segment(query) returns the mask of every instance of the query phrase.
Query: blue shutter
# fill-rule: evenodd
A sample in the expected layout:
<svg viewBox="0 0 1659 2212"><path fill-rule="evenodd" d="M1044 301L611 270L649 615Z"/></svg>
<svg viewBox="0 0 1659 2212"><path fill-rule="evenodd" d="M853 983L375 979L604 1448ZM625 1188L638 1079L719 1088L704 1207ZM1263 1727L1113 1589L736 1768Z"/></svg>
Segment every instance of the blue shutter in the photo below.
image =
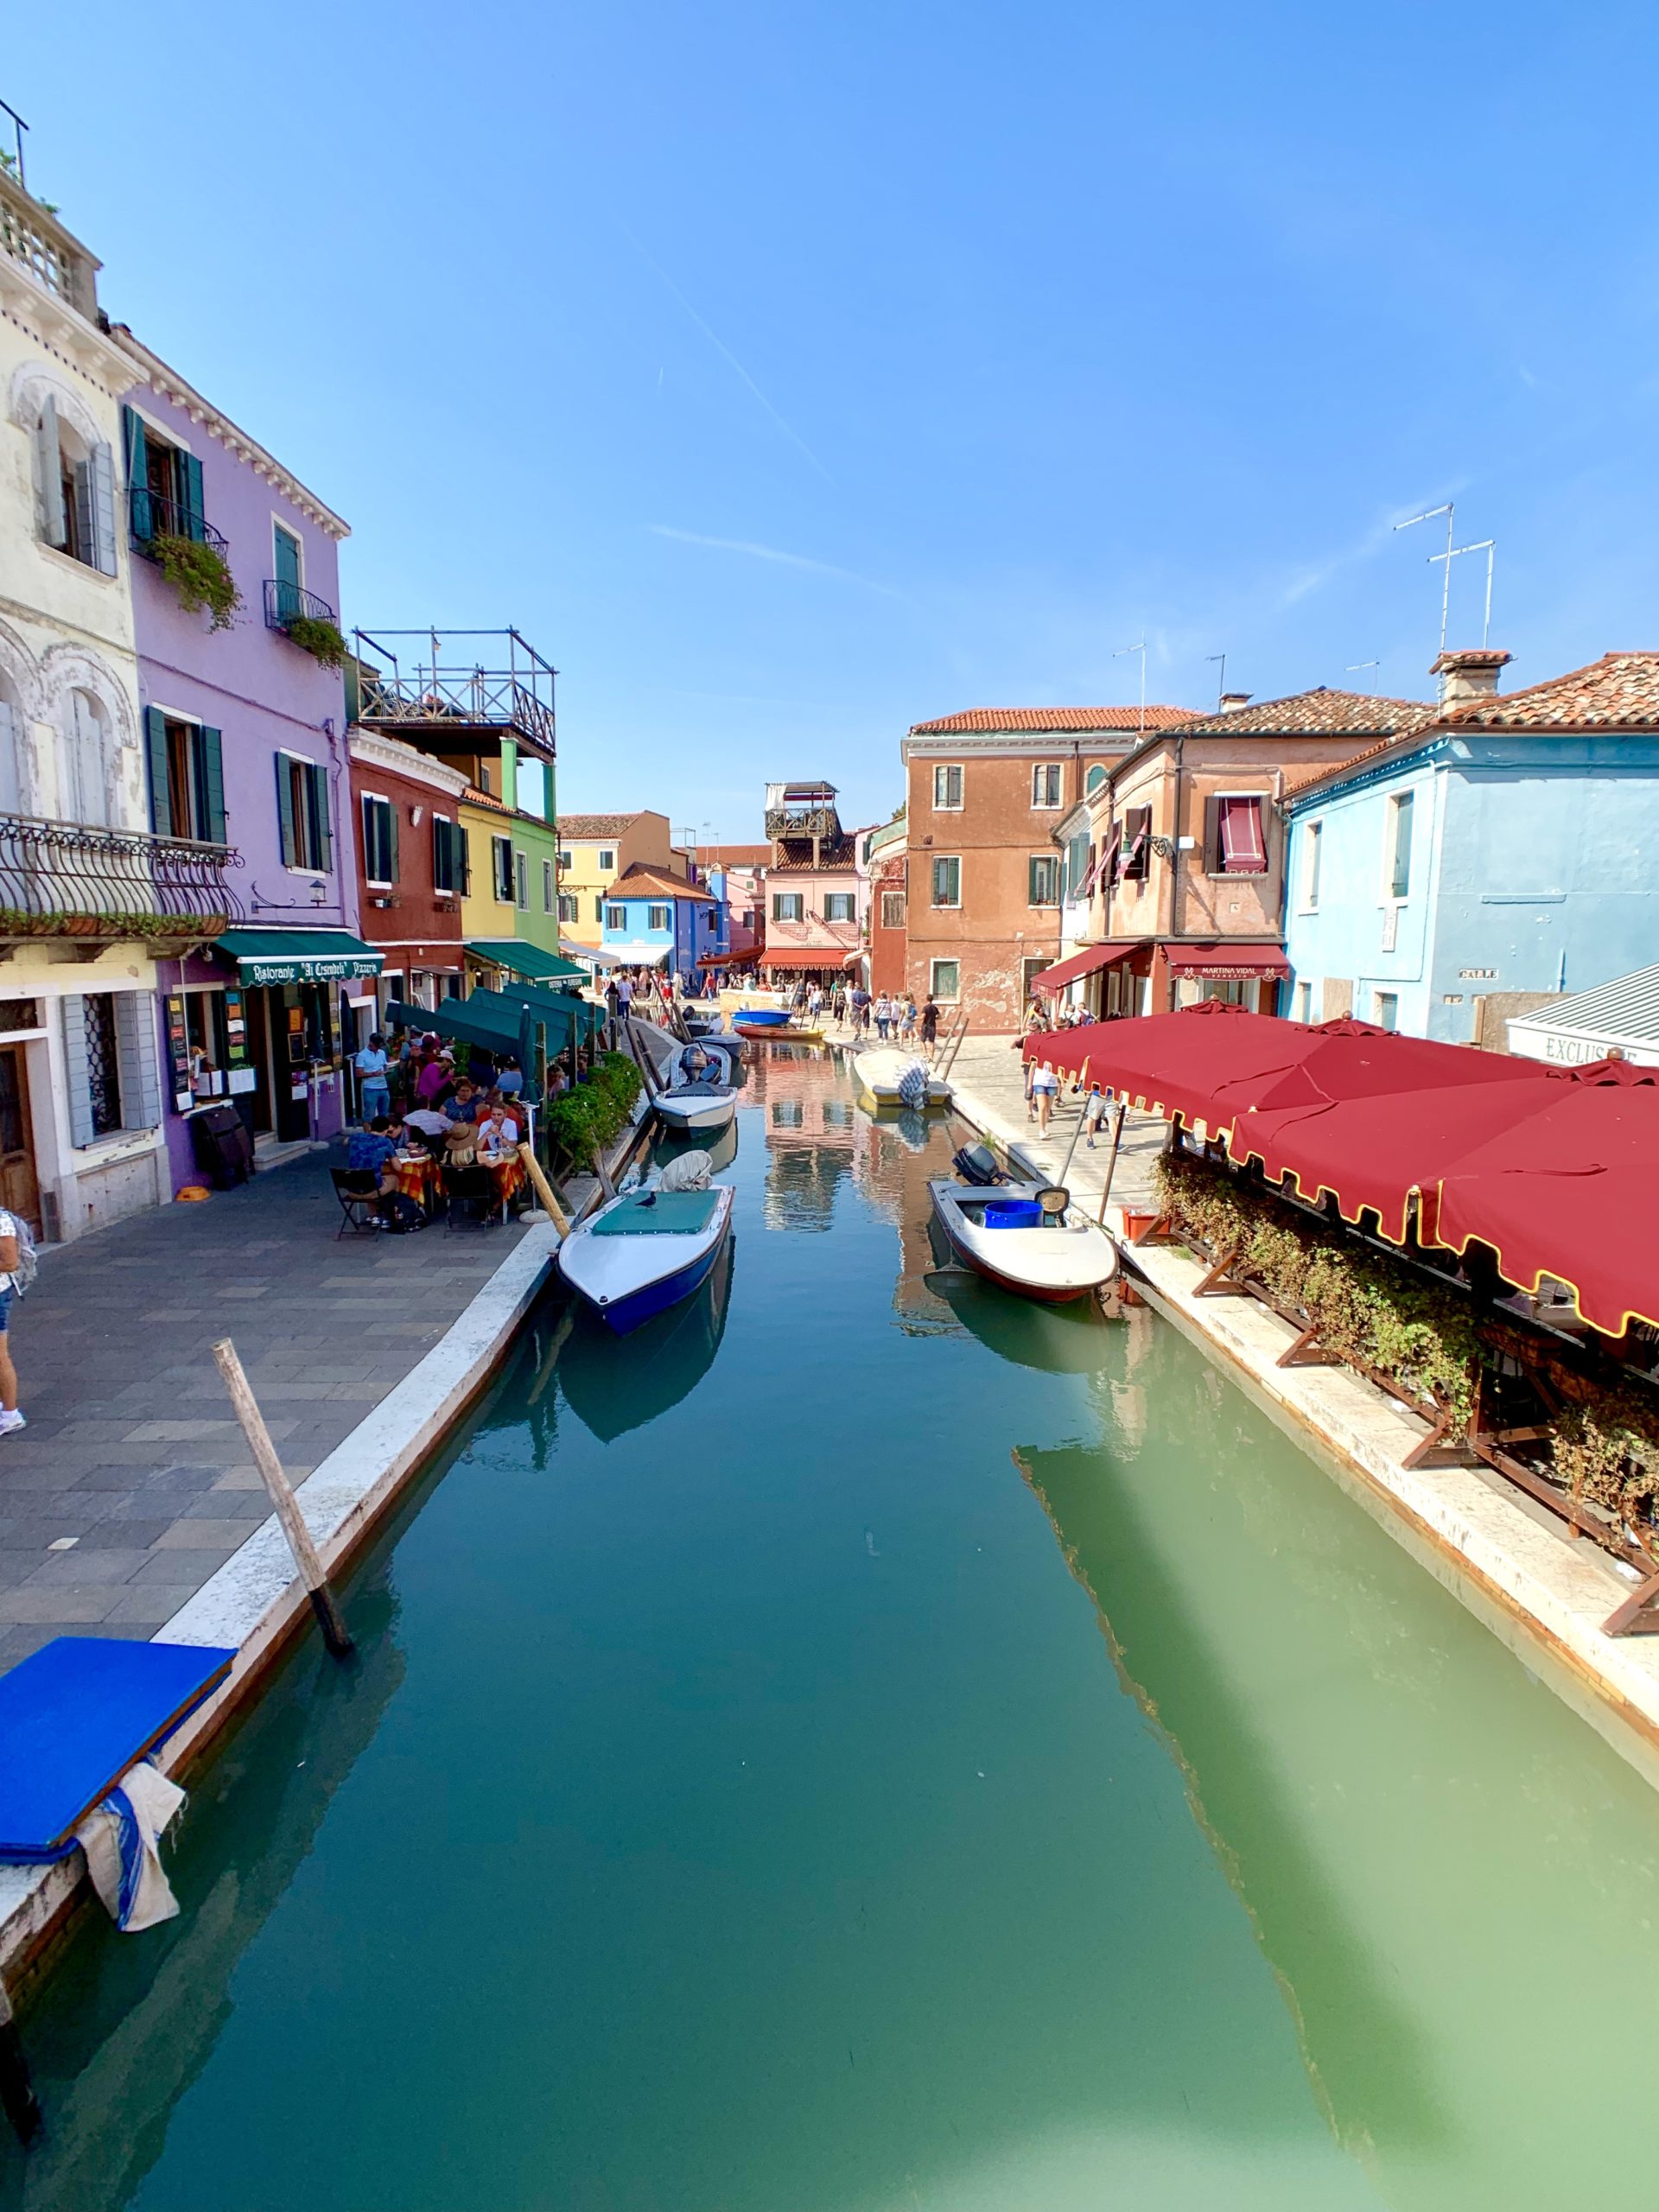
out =
<svg viewBox="0 0 1659 2212"><path fill-rule="evenodd" d="M281 849L283 866L298 866L291 773L292 763L289 756L278 752L275 756Z"/></svg>
<svg viewBox="0 0 1659 2212"><path fill-rule="evenodd" d="M113 465L111 449L106 442L93 447L91 458L93 566L109 576L117 574L117 542L115 523Z"/></svg>
<svg viewBox="0 0 1659 2212"><path fill-rule="evenodd" d="M43 530L47 543L61 549L67 541L67 526L62 493L61 460L55 402L49 395L44 402L36 434L37 465L41 478Z"/></svg>
<svg viewBox="0 0 1659 2212"><path fill-rule="evenodd" d="M176 450L175 463L179 504L181 511L178 524L179 534L199 542L206 537L201 467L194 454L181 448Z"/></svg>
<svg viewBox="0 0 1659 2212"><path fill-rule="evenodd" d="M332 850L333 842L327 772L325 767L314 763L309 767L313 812L317 835L317 868L324 874L332 873L333 861Z"/></svg>
<svg viewBox="0 0 1659 2212"><path fill-rule="evenodd" d="M65 994L60 1001L65 1064L72 1146L79 1149L91 1145L95 1139L86 1031L85 1001L83 995Z"/></svg>
<svg viewBox="0 0 1659 2212"><path fill-rule="evenodd" d="M150 497L148 487L147 439L143 420L131 406L122 406L124 454L129 498L130 531L135 539L146 543L155 532Z"/></svg>
<svg viewBox="0 0 1659 2212"><path fill-rule="evenodd" d="M149 768L150 816L154 833L164 836L172 835L172 813L168 758L165 718L160 709L149 705L144 709L145 741Z"/></svg>
<svg viewBox="0 0 1659 2212"><path fill-rule="evenodd" d="M222 762L222 737L220 730L204 724L197 734L202 819L195 827L195 834L205 842L222 845L226 842Z"/></svg>

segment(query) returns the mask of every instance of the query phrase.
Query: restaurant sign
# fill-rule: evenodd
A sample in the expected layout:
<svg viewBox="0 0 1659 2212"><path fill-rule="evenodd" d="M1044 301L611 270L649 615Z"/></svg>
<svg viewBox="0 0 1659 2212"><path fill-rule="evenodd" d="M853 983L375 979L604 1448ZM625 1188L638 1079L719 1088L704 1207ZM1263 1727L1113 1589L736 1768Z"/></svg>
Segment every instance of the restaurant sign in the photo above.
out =
<svg viewBox="0 0 1659 2212"><path fill-rule="evenodd" d="M377 953L358 953L333 956L241 957L238 961L239 980L247 987L347 980L378 975L384 957Z"/></svg>

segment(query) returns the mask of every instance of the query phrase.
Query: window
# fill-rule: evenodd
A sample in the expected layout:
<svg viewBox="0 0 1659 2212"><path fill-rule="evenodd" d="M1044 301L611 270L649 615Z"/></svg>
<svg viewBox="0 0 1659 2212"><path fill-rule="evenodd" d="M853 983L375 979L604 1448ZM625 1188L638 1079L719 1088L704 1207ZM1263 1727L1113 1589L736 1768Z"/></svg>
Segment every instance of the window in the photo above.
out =
<svg viewBox="0 0 1659 2212"><path fill-rule="evenodd" d="M1059 899L1059 879L1060 863L1058 855L1032 855L1028 861L1028 904L1033 907L1057 905Z"/></svg>
<svg viewBox="0 0 1659 2212"><path fill-rule="evenodd" d="M390 887L397 880L397 821L396 809L386 799L365 794L361 798L365 871L367 882L373 887Z"/></svg>
<svg viewBox="0 0 1659 2212"><path fill-rule="evenodd" d="M1319 822L1307 823L1305 831L1302 855L1301 885L1301 910L1309 912L1318 912L1319 900L1323 827Z"/></svg>
<svg viewBox="0 0 1659 2212"><path fill-rule="evenodd" d="M672 928L672 909L668 904L654 904L649 906L647 911L647 929L653 931L667 931Z"/></svg>
<svg viewBox="0 0 1659 2212"><path fill-rule="evenodd" d="M1033 771L1032 807L1035 810L1057 809L1062 804L1061 792L1063 772L1062 763L1046 763L1035 766Z"/></svg>
<svg viewBox="0 0 1659 2212"><path fill-rule="evenodd" d="M435 891L453 895L464 892L467 887L468 868L467 832L462 826L445 817L433 816L433 877Z"/></svg>
<svg viewBox="0 0 1659 2212"><path fill-rule="evenodd" d="M1139 806L1125 809L1122 830L1122 857L1120 873L1124 880L1144 880L1149 876L1151 852L1151 806Z"/></svg>
<svg viewBox="0 0 1659 2212"><path fill-rule="evenodd" d="M494 899L499 903L512 904L513 899L512 848L509 836L492 836L492 882Z"/></svg>
<svg viewBox="0 0 1659 2212"><path fill-rule="evenodd" d="M1028 1006L1036 994L1034 988L1036 977L1043 974L1052 963L1046 956L1023 957L1021 963L1021 1006Z"/></svg>
<svg viewBox="0 0 1659 2212"><path fill-rule="evenodd" d="M778 922L800 922L804 918L804 895L798 893L774 893L772 901L772 918Z"/></svg>
<svg viewBox="0 0 1659 2212"><path fill-rule="evenodd" d="M1311 982L1302 979L1295 984L1294 998L1294 1018L1300 1022L1308 1023L1312 1017L1312 999Z"/></svg>
<svg viewBox="0 0 1659 2212"><path fill-rule="evenodd" d="M1398 997L1396 993L1377 991L1373 994L1374 1006L1373 1018L1376 1025L1386 1031L1394 1032L1397 1027L1398 1008Z"/></svg>
<svg viewBox="0 0 1659 2212"><path fill-rule="evenodd" d="M1084 782L1084 796L1092 798L1103 790L1109 779L1109 771L1103 765L1097 763L1090 765L1086 772Z"/></svg>
<svg viewBox="0 0 1659 2212"><path fill-rule="evenodd" d="M594 898L594 916L595 921L602 923L605 916L605 901L602 895Z"/></svg>
<svg viewBox="0 0 1659 2212"><path fill-rule="evenodd" d="M885 892L881 893L880 910L880 926L886 930L903 930L906 925L906 894L902 892Z"/></svg>
<svg viewBox="0 0 1659 2212"><path fill-rule="evenodd" d="M603 912L604 925L609 931L622 931L626 926L626 907L620 905L604 906Z"/></svg>
<svg viewBox="0 0 1659 2212"><path fill-rule="evenodd" d="M1268 872L1261 798L1257 796L1217 796L1206 801L1205 862L1209 874L1260 874Z"/></svg>
<svg viewBox="0 0 1659 2212"><path fill-rule="evenodd" d="M553 861L549 858L543 858L542 865L542 883L543 912L550 914L554 912L555 898Z"/></svg>
<svg viewBox="0 0 1659 2212"><path fill-rule="evenodd" d="M963 768L960 766L935 766L933 772L933 804L935 810L960 810L963 804Z"/></svg>
<svg viewBox="0 0 1659 2212"><path fill-rule="evenodd" d="M959 996L960 963L955 959L934 959L931 963L930 995L939 1003L954 1003Z"/></svg>
<svg viewBox="0 0 1659 2212"><path fill-rule="evenodd" d="M557 863L560 872L568 873L571 871L573 864L570 852L561 850L557 855Z"/></svg>
<svg viewBox="0 0 1659 2212"><path fill-rule="evenodd" d="M1065 854L1065 897L1069 900L1075 901L1086 896L1091 887L1093 847L1085 831L1080 831L1069 840Z"/></svg>
<svg viewBox="0 0 1659 2212"><path fill-rule="evenodd" d="M932 861L931 880L931 904L936 908L954 908L960 906L961 874L961 858L936 856Z"/></svg>
<svg viewBox="0 0 1659 2212"><path fill-rule="evenodd" d="M81 995L66 993L60 1001L71 1145L82 1149L119 1130L154 1129L162 1120L162 1096L155 1025L155 994L127 990Z"/></svg>
<svg viewBox="0 0 1659 2212"><path fill-rule="evenodd" d="M85 440L58 412L55 399L48 394L35 421L34 438L37 530L42 541L73 558L108 575L116 574L113 462L109 444Z"/></svg>
<svg viewBox="0 0 1659 2212"><path fill-rule="evenodd" d="M1396 796L1390 800L1389 833L1389 896L1395 900L1405 900L1410 890L1414 794L1408 791Z"/></svg>
<svg viewBox="0 0 1659 2212"><path fill-rule="evenodd" d="M517 851L513 857L515 904L518 910L527 912L529 907L528 856L522 851Z"/></svg>
<svg viewBox="0 0 1659 2212"><path fill-rule="evenodd" d="M608 873L613 871L615 863L614 849L600 849L598 855L598 866L601 873Z"/></svg>
<svg viewBox="0 0 1659 2212"><path fill-rule="evenodd" d="M579 918L579 900L575 895L559 894L557 901L557 918L562 923L576 923Z"/></svg>
<svg viewBox="0 0 1659 2212"><path fill-rule="evenodd" d="M70 820L92 827L108 826L111 820L111 770L113 759L110 719L103 702L89 691L76 687L69 692L66 703L67 725L65 789L62 795Z"/></svg>
<svg viewBox="0 0 1659 2212"><path fill-rule="evenodd" d="M328 874L333 862L327 770L323 766L304 757L280 752L276 757L279 825L283 866L313 873Z"/></svg>
<svg viewBox="0 0 1659 2212"><path fill-rule="evenodd" d="M192 453L160 437L131 407L123 407L123 420L126 448L130 531L135 542L144 547L158 536L174 536L201 542L207 538L200 463Z"/></svg>
<svg viewBox="0 0 1659 2212"><path fill-rule="evenodd" d="M305 613L302 584L302 548L298 536L280 523L273 520L273 575L275 585L275 614L278 624L283 624Z"/></svg>
<svg viewBox="0 0 1659 2212"><path fill-rule="evenodd" d="M157 835L222 844L226 841L220 731L148 707L144 714L151 826Z"/></svg>
<svg viewBox="0 0 1659 2212"><path fill-rule="evenodd" d="M823 919L830 923L851 923L855 918L855 896L849 893L833 893L825 894L823 903Z"/></svg>
<svg viewBox="0 0 1659 2212"><path fill-rule="evenodd" d="M82 1001L86 1080L92 1137L104 1136L123 1127L119 1073L119 1050L116 1016L116 995L112 993L87 994Z"/></svg>

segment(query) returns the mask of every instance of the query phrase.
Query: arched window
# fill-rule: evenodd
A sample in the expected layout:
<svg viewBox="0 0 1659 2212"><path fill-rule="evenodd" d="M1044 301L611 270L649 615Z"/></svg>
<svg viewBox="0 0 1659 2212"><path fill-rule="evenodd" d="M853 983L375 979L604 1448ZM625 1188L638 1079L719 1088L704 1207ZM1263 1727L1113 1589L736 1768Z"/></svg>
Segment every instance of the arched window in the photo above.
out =
<svg viewBox="0 0 1659 2212"><path fill-rule="evenodd" d="M105 575L116 575L114 481L111 452L109 444L89 438L60 411L55 398L47 394L34 423L35 483L39 533L45 543Z"/></svg>
<svg viewBox="0 0 1659 2212"><path fill-rule="evenodd" d="M1101 764L1094 764L1090 766L1086 773L1084 784L1085 797L1092 798L1103 789L1109 779L1109 771Z"/></svg>
<svg viewBox="0 0 1659 2212"><path fill-rule="evenodd" d="M69 691L64 798L64 812L67 819L91 827L110 827L110 765L111 758L110 719L106 709L91 692L77 688Z"/></svg>

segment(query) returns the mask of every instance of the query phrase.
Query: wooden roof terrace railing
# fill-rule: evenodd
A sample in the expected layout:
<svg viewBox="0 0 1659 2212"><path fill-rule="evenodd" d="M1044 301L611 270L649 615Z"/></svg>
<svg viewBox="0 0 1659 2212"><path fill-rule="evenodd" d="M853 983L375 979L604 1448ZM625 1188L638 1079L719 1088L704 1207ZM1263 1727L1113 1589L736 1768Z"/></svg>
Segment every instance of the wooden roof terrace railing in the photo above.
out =
<svg viewBox="0 0 1659 2212"><path fill-rule="evenodd" d="M416 728L493 729L523 739L550 758L556 752L555 670L513 628L489 632L354 631L358 720L363 726L409 733ZM407 663L391 640L403 640Z"/></svg>

